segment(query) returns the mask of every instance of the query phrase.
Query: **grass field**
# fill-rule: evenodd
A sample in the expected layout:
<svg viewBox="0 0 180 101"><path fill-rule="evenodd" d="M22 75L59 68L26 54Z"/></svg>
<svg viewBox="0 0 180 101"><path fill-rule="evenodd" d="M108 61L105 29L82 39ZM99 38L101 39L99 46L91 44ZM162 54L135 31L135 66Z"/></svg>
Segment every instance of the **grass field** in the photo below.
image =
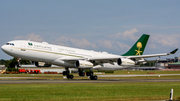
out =
<svg viewBox="0 0 180 101"><path fill-rule="evenodd" d="M174 89L174 99L176 100L180 100L180 82L133 82L129 83L64 83L56 84L58 83L46 84L40 84L42 83L36 84L0 84L0 101L14 101L18 100L22 101L45 101L43 100L50 101L93 101L91 100L98 101L139 101L141 100L145 101L154 100L168 100L169 98L170 93L170 89ZM38 77L34 79L63 79L63 76L60 74L33 74L35 75L27 74L2 74L0 77ZM180 71L115 71L114 74L116 75L125 74L129 75L130 74L147 74L150 72L156 74L180 74ZM104 78L98 78L101 79L167 79L165 78L172 79L180 79L180 76L166 76L162 77L126 77ZM77 74L75 74L75 79L89 79L86 77L80 77L79 78Z"/></svg>
<svg viewBox="0 0 180 101"><path fill-rule="evenodd" d="M64 101L80 101L78 100L85 101L93 101L91 100L98 101L129 101L150 100L168 100L169 98L170 89L174 88L174 99L177 99L176 100L180 98L180 83L178 82L175 82L171 83L78 83L58 84L1 84L0 87L0 100L29 100L34 101L34 100L38 101L41 100L55 101L53 100Z"/></svg>

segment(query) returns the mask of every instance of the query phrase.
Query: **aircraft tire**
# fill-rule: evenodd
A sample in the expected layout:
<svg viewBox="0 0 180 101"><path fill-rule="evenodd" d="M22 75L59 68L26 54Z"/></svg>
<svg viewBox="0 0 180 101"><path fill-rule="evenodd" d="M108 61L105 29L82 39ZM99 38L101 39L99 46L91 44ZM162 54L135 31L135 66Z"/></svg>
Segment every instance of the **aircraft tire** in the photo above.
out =
<svg viewBox="0 0 180 101"><path fill-rule="evenodd" d="M75 77L72 75L70 75L70 79L73 79Z"/></svg>
<svg viewBox="0 0 180 101"><path fill-rule="evenodd" d="M87 71L86 76L90 76L90 72L88 72Z"/></svg>
<svg viewBox="0 0 180 101"><path fill-rule="evenodd" d="M70 75L67 75L67 79L70 79Z"/></svg>
<svg viewBox="0 0 180 101"><path fill-rule="evenodd" d="M92 79L97 80L97 76L96 75L92 77L94 78Z"/></svg>
<svg viewBox="0 0 180 101"><path fill-rule="evenodd" d="M97 80L97 76L96 75L94 76L90 76L90 79L93 80Z"/></svg>
<svg viewBox="0 0 180 101"><path fill-rule="evenodd" d="M93 76L90 76L90 79L93 80Z"/></svg>
<svg viewBox="0 0 180 101"><path fill-rule="evenodd" d="M89 72L89 76L93 76L93 72Z"/></svg>
<svg viewBox="0 0 180 101"><path fill-rule="evenodd" d="M66 71L66 75L69 75L69 71Z"/></svg>
<svg viewBox="0 0 180 101"><path fill-rule="evenodd" d="M85 76L85 73L83 72L79 72L79 76Z"/></svg>
<svg viewBox="0 0 180 101"><path fill-rule="evenodd" d="M66 71L63 71L63 75L65 76L67 74Z"/></svg>
<svg viewBox="0 0 180 101"><path fill-rule="evenodd" d="M72 75L67 75L67 79L73 79L75 77Z"/></svg>

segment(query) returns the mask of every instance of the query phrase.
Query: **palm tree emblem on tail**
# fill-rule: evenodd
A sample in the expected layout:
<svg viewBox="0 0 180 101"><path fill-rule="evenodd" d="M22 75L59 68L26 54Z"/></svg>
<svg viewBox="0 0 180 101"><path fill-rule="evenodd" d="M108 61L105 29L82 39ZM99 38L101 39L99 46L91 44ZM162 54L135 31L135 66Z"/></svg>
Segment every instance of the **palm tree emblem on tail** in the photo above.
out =
<svg viewBox="0 0 180 101"><path fill-rule="evenodd" d="M134 50L137 52L136 55L141 55L142 50L141 52L140 50L142 47L142 43L140 42L138 42L137 45L138 50Z"/></svg>

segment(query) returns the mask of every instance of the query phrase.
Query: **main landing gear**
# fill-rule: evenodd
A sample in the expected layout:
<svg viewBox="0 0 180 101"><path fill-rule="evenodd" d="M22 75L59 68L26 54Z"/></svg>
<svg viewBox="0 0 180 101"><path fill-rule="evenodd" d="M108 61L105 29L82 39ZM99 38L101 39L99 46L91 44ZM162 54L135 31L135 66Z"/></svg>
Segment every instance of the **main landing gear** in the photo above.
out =
<svg viewBox="0 0 180 101"><path fill-rule="evenodd" d="M86 76L90 76L90 79L93 80L97 80L97 76L95 75L93 75L93 71L91 70L88 72L86 72ZM85 70L83 69L78 69L79 75L80 76L85 76Z"/></svg>
<svg viewBox="0 0 180 101"><path fill-rule="evenodd" d="M91 70L88 72L86 72L86 76L89 76L90 78L90 80L97 80L97 76L95 75L93 75L93 71ZM66 71L63 71L63 75L65 76L66 74L67 79L73 79L74 77L72 74L71 76L68 68L65 68ZM78 69L79 75L80 76L84 77L85 75L85 70L83 69Z"/></svg>
<svg viewBox="0 0 180 101"><path fill-rule="evenodd" d="M65 76L66 74L67 79L73 79L74 77L72 74L71 76L68 68L65 68L66 71L63 71L63 75Z"/></svg>

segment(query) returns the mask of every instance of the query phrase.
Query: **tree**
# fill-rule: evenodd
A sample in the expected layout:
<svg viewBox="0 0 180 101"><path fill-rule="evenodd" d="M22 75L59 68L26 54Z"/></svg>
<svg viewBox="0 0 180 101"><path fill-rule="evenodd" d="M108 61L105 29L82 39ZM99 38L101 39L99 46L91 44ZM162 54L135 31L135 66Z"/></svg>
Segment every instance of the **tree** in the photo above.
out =
<svg viewBox="0 0 180 101"><path fill-rule="evenodd" d="M17 64L18 63L16 58L12 58L14 59L6 60L5 65L6 67L11 68L15 68L15 67Z"/></svg>
<svg viewBox="0 0 180 101"><path fill-rule="evenodd" d="M0 65L4 65L6 61L7 60L1 59L0 61Z"/></svg>
<svg viewBox="0 0 180 101"><path fill-rule="evenodd" d="M27 60L20 60L20 64L31 64L31 62Z"/></svg>

